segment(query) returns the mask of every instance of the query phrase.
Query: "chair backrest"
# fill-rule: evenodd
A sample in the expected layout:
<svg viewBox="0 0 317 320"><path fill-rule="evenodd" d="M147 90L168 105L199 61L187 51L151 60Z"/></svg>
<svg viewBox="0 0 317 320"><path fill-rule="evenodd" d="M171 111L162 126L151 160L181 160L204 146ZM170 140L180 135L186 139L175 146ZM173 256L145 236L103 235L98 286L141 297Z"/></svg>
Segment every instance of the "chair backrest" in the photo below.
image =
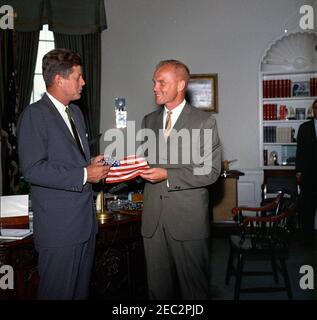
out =
<svg viewBox="0 0 317 320"><path fill-rule="evenodd" d="M241 243L248 237L251 241L252 247L258 249L262 248L267 249L271 249L277 247L282 248L286 248L288 244L292 230L292 226L291 221L295 214L297 205L296 201L294 201L286 208L284 208L282 212L276 215L260 216L252 216L247 217L242 221L240 225L241 229Z"/></svg>
<svg viewBox="0 0 317 320"><path fill-rule="evenodd" d="M291 197L291 198L298 195L299 193L299 187L295 176L291 175L289 176L268 176L266 177L262 186L262 200L274 197L277 193L283 192L286 197Z"/></svg>
<svg viewBox="0 0 317 320"><path fill-rule="evenodd" d="M272 199L264 205L260 207L234 207L232 210L233 215L234 215L233 219L238 222L241 223L247 216L243 213L248 212L252 212L253 214L254 215L259 216L277 215L281 212L284 207L282 204L284 199L284 193L282 192L274 196L276 197Z"/></svg>

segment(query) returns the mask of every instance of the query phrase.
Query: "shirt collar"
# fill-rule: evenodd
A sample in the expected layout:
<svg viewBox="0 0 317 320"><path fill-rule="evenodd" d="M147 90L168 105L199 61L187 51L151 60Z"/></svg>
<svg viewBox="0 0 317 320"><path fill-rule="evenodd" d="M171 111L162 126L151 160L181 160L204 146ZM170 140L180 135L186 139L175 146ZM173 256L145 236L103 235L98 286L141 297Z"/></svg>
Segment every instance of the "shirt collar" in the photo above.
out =
<svg viewBox="0 0 317 320"><path fill-rule="evenodd" d="M65 108L67 107L53 96L47 92L46 93L47 95L57 109L61 112L61 111L65 112Z"/></svg>
<svg viewBox="0 0 317 320"><path fill-rule="evenodd" d="M173 118L178 118L178 117L182 111L186 103L186 102L185 98L180 104L171 110L172 112ZM165 111L165 116L169 110L165 105L164 107Z"/></svg>

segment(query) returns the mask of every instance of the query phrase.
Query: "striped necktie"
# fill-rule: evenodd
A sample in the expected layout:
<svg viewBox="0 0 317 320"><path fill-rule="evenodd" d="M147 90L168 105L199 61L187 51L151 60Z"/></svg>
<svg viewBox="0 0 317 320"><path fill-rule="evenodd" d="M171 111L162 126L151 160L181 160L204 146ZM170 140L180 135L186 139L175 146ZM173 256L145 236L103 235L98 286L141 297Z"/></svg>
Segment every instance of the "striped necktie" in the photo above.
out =
<svg viewBox="0 0 317 320"><path fill-rule="evenodd" d="M167 111L167 115L165 123L165 128L164 133L166 139L169 136L171 128L172 128L172 121L171 117L172 111Z"/></svg>

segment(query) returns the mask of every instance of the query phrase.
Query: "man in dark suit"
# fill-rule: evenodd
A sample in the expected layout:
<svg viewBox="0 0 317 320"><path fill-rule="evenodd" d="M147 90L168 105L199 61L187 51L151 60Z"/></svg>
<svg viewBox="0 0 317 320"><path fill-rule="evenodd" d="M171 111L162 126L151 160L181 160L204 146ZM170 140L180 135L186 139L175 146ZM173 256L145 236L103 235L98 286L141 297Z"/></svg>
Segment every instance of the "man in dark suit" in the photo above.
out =
<svg viewBox="0 0 317 320"><path fill-rule="evenodd" d="M87 299L89 292L89 286L91 270L94 256L95 236L98 228L93 200L92 184L106 177L109 170L109 166L102 166L102 155L91 159L83 116L79 108L70 102L80 98L84 82L81 68L82 64L81 59L77 53L66 49L55 49L46 54L43 58L43 77L46 85L47 91L40 100L26 107L19 120L18 127L18 145L19 157L23 175L31 185L31 195L34 218L34 240L36 249L38 253L38 268L40 279L38 294L38 299Z"/></svg>
<svg viewBox="0 0 317 320"><path fill-rule="evenodd" d="M315 231L314 227L315 223L315 215L317 203L317 124L317 99L313 102L312 106L314 117L311 121L303 123L299 128L297 139L296 168L296 175L298 182L301 186L301 190L302 198L300 204L300 214L303 236L303 244L310 246L315 246L314 239L314 235Z"/></svg>
<svg viewBox="0 0 317 320"><path fill-rule="evenodd" d="M174 60L167 60L159 63L155 70L153 80L153 89L156 103L161 107L143 118L142 128L154 130L156 141L150 142L151 146L156 145L155 163L140 176L147 181L144 192L144 205L142 217L142 233L144 240L149 290L150 299L207 299L209 283L209 252L208 239L210 231L209 196L207 187L216 181L220 173L221 167L221 150L215 118L211 114L202 111L189 105L184 98L189 80L189 70L182 62ZM212 132L211 136L204 141L203 136L205 131ZM185 134L181 144L177 144L179 134ZM205 154L198 162L194 158L199 154ZM148 154L149 159L154 155ZM200 134L195 135L194 130Z"/></svg>

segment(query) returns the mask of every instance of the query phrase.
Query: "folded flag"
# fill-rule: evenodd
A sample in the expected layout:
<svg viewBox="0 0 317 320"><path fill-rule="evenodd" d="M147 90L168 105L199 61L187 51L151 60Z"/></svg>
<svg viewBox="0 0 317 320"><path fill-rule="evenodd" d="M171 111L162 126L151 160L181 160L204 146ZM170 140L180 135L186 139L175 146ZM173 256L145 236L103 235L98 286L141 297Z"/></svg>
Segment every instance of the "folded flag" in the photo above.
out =
<svg viewBox="0 0 317 320"><path fill-rule="evenodd" d="M112 159L115 161L105 161L112 165L110 169L106 179L106 183L116 183L126 181L134 178L140 175L144 169L148 169L150 168L147 162L144 158L135 156L136 155L132 155L126 157L119 161Z"/></svg>

